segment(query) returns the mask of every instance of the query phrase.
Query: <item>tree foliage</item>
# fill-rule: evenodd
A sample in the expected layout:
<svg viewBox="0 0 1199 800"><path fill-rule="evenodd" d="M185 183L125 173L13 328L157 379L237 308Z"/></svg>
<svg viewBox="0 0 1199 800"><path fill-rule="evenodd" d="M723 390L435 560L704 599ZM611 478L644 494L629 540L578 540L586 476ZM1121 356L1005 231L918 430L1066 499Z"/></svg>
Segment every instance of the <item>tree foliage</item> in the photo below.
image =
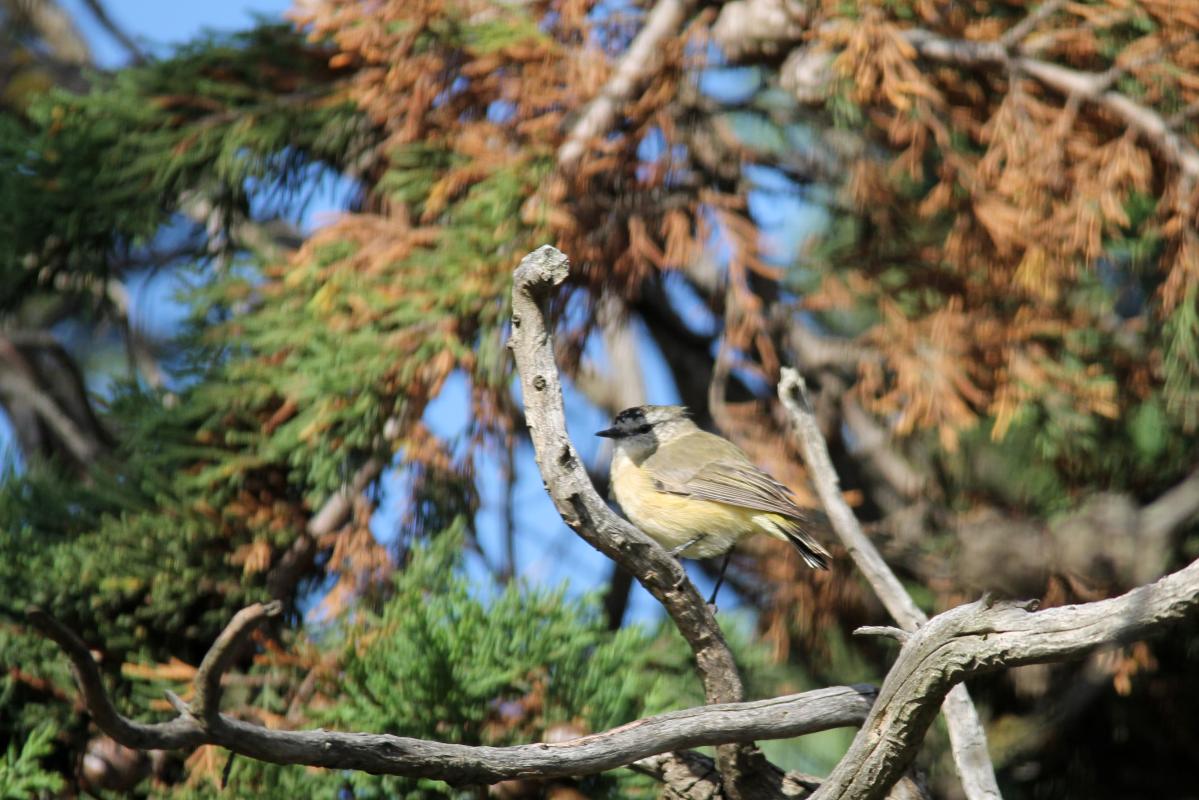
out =
<svg viewBox="0 0 1199 800"><path fill-rule="evenodd" d="M86 637L129 701L144 701L194 668L228 616L248 602L279 598L289 608L236 699L242 712L273 725L319 724L493 745L539 739L557 725L595 731L666 707L690 690L665 638L603 618L594 603L520 584L472 589L463 571L508 558L474 526L484 495L530 471L505 343L511 267L527 250L550 240L580 267L555 303L564 365L584 401L613 413L610 384L636 384L659 354L682 402L813 503L772 393L781 367L793 362L809 376L850 495L916 598L932 611L994 589L1061 603L1104 596L1146 581L1197 551L1191 494L1168 495L1194 468L1199 409L1199 113L1199 9L1192 0L1078 3L746 0L689 9L685 23L653 47L654 64L573 164L559 155L592 99L612 89L649 9L621 1L398 0L384 3L305 2L293 21L195 41L170 55L85 74L72 46L20 3L0 3L0 244L0 397L21 453L0 489L0 740L11 755L0 783L54 792L58 780L114 791L123 779L156 796L214 796L223 762L208 748L180 761L84 776L73 766L97 739L73 709L66 663L20 622L25 603L38 603ZM1152 716L1196 707L1191 638L1126 648L1082 666L1023 671L982 686L997 766L1011 796L1114 796L1151 786L1164 795L1185 784ZM783 671L763 678L765 693L807 674L841 681L878 676L886 655L845 635L879 613L843 557L829 575L813 574L771 543L747 542L734 561L731 581ZM444 797L445 786L238 762L229 779L246 793ZM179 276L187 320L163 337L141 330L129 315L129 285L160 272ZM288 222L324 175L354 187L346 213L306 235ZM453 440L435 434L430 408L456 380L468 385L468 417ZM1110 763L1079 769L1080 754L1114 748L1121 730L1137 732L1127 762L1163 765L1131 779ZM593 779L581 791L621 797L652 790L626 775ZM384 480L404 531L386 546L376 536ZM623 324L636 325L639 360L603 356ZM942 743L931 742L925 761L942 792L952 791ZM1072 703L1058 691L1081 681L1093 694Z"/></svg>

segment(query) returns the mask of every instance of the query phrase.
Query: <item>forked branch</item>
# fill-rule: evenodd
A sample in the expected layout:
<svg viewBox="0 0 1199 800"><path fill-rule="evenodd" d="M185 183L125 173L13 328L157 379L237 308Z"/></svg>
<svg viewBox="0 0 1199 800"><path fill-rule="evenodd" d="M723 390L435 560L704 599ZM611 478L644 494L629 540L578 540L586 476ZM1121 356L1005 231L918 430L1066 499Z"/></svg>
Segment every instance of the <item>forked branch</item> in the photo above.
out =
<svg viewBox="0 0 1199 800"><path fill-rule="evenodd" d="M873 686L836 687L752 702L703 706L642 719L611 730L562 743L544 743L505 747L473 747L384 734L337 732L321 730L276 731L219 713L220 682L239 646L258 625L281 610L279 603L251 606L238 613L218 637L195 675L195 700L189 705L171 696L180 716L167 722L147 724L131 720L117 710L105 688L101 674L86 644L72 631L40 609L29 609L29 622L66 652L90 714L100 729L121 744L137 749L193 749L206 744L218 745L240 755L276 764L294 764L443 780L455 784L489 784L512 778L547 778L591 774L628 765L642 759L676 749L796 736L827 729L861 724L874 700Z"/></svg>
<svg viewBox="0 0 1199 800"><path fill-rule="evenodd" d="M927 622L927 616L920 610L865 534L852 510L841 495L838 478L825 440L811 407L803 379L794 369L785 368L777 391L797 435L799 444L813 482L833 528L863 575L894 620L906 631L910 632ZM954 758L968 800L996 800L1001 797L986 745L985 732L965 686L959 684L950 691L942 709L948 726Z"/></svg>
<svg viewBox="0 0 1199 800"><path fill-rule="evenodd" d="M512 331L509 343L520 376L526 421L545 486L563 520L588 543L619 564L661 603L693 651L708 703L737 702L743 697L740 675L716 619L675 558L645 534L613 512L595 490L568 435L559 372L555 362L551 328L544 316L551 292L569 276L568 256L547 244L524 257L514 274ZM753 781L753 775L764 771L764 760L753 748L719 748L717 757L726 791L731 799L752 796L755 791L738 783Z"/></svg>
<svg viewBox="0 0 1199 800"><path fill-rule="evenodd" d="M972 676L1008 667L1078 658L1105 644L1130 642L1160 633L1166 626L1199 613L1199 559L1179 571L1116 598L1034 612L1029 604L1007 603L988 605L984 600L957 607L932 618L907 639L881 688L878 700L847 753L813 797L872 800L886 796L887 788L901 777L911 763L930 723L951 689Z"/></svg>

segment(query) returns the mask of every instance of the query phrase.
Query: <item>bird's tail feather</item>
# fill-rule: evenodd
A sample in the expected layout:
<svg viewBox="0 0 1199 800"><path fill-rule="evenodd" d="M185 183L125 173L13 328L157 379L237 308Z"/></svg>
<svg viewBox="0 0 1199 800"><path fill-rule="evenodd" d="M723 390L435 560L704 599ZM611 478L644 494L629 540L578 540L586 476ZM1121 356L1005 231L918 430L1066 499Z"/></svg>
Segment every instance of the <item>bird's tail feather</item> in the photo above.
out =
<svg viewBox="0 0 1199 800"><path fill-rule="evenodd" d="M801 557L809 567L816 569L828 569L831 562L831 554L809 534L808 534L800 521L778 515L773 515L769 521L775 529L785 535L786 540L794 546Z"/></svg>

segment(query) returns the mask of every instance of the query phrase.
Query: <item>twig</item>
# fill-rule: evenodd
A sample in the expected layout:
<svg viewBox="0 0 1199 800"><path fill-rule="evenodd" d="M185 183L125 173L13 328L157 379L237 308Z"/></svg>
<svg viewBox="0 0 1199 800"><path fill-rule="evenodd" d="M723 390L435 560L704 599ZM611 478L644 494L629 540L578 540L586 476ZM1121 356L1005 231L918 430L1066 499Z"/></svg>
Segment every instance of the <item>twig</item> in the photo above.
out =
<svg viewBox="0 0 1199 800"><path fill-rule="evenodd" d="M133 39L112 18L100 0L82 0L100 25L125 48L129 55L133 64L141 64L145 62L145 55Z"/></svg>
<svg viewBox="0 0 1199 800"><path fill-rule="evenodd" d="M818 799L847 798L870 800L883 797L887 789L910 765L938 706L954 686L973 676L1002 668L1077 658L1107 643L1132 641L1161 632L1167 625L1199 613L1199 559L1176 573L1112 599L1030 613L1026 604L977 602L957 607L935 617L910 636L881 687L878 701L845 756L815 794Z"/></svg>
<svg viewBox="0 0 1199 800"><path fill-rule="evenodd" d="M629 100L640 85L659 65L662 41L679 29L694 3L689 0L660 0L647 16L644 24L620 60L611 76L594 99L589 104L572 127L558 152L557 160L560 167L572 169L582 156L589 141L602 135L614 125L619 107Z"/></svg>
<svg viewBox="0 0 1199 800"><path fill-rule="evenodd" d="M853 631L854 636L880 636L894 639L902 643L907 641L910 635L908 631L891 626L860 626Z"/></svg>
<svg viewBox="0 0 1199 800"><path fill-rule="evenodd" d="M1060 10L1065 4L1065 0L1046 0L1034 11L1028 14L1019 22L1003 34L999 41L1004 48L1011 49L1017 47L1023 39L1027 36L1042 22Z"/></svg>
<svg viewBox="0 0 1199 800"><path fill-rule="evenodd" d="M686 575L679 562L645 534L615 514L597 494L567 434L561 385L544 309L554 288L564 282L570 270L567 256L547 244L524 257L514 274L512 331L509 343L520 377L527 424L545 486L564 521L587 542L622 566L663 605L695 655L697 668L709 703L737 702L742 698L742 685L737 667L713 614ZM740 783L762 768L761 756L746 748L718 748L718 758L726 792L731 799L741 797Z"/></svg>
<svg viewBox="0 0 1199 800"><path fill-rule="evenodd" d="M796 431L802 453L816 489L834 530L890 615L907 631L914 631L927 621L926 615L919 609L864 533L856 517L841 495L838 477L829 455L828 448L811 408L803 378L793 369L784 367L777 392ZM967 797L971 800L995 799L1001 797L986 747L985 735L964 684L952 688L953 698L946 702L944 710L955 760Z"/></svg>
<svg viewBox="0 0 1199 800"><path fill-rule="evenodd" d="M350 480L336 491L309 520L308 524L269 572L266 582L269 595L275 598L290 596L295 584L315 553L318 540L341 526L350 515L354 501L383 470L384 462L381 458L371 457L358 469ZM387 436L386 424L383 439L395 438Z"/></svg>
<svg viewBox="0 0 1199 800"><path fill-rule="evenodd" d="M23 404L33 410L58 437L66 451L84 468L91 466L104 449L93 425L89 431L82 423L95 421L73 364L58 343L54 342L44 349L46 353L59 361L60 376L78 390L74 403L64 402L60 392L58 397L38 379L38 375L18 348L4 335L0 333L0 398L6 405ZM81 420L71 415L72 410L86 418Z"/></svg>
<svg viewBox="0 0 1199 800"><path fill-rule="evenodd" d="M282 602L275 601L265 604L258 604L243 609L237 613L220 634L203 659L194 677L195 697L193 704L193 712L203 724L210 725L219 722L219 707L221 695L220 678L231 666L239 650L238 646L256 627L267 619L281 614L283 609Z"/></svg>

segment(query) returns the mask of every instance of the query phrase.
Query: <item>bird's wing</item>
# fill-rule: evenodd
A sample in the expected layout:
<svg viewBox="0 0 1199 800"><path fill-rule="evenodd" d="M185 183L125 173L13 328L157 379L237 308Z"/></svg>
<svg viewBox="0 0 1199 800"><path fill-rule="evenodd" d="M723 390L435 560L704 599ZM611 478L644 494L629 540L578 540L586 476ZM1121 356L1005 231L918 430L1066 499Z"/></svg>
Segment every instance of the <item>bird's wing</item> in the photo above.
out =
<svg viewBox="0 0 1199 800"><path fill-rule="evenodd" d="M741 450L726 440L705 432L695 432L679 438L646 459L643 466L650 472L656 488L660 491L775 513L798 519L805 518L805 513L797 505L790 490L753 464Z"/></svg>

